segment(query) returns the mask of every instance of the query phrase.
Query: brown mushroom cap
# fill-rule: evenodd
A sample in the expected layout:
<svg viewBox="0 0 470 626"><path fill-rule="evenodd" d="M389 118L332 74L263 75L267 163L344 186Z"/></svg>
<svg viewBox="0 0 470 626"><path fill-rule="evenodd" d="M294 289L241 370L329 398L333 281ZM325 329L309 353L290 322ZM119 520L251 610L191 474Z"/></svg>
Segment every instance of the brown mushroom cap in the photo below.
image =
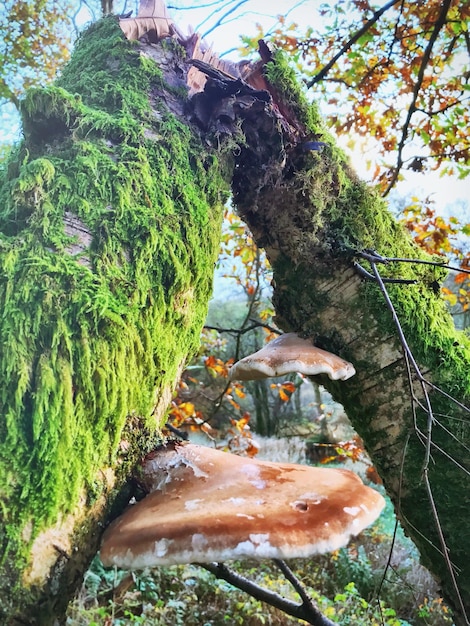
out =
<svg viewBox="0 0 470 626"><path fill-rule="evenodd" d="M335 550L347 544L351 536L356 535L378 517L384 505L384 500L378 492L364 485L358 476L347 470L274 463L251 459L192 444L177 444L158 451L145 465L146 479L155 490L113 522L104 534L100 555L104 565L130 569L195 562L206 562L248 558L297 558Z"/></svg>
<svg viewBox="0 0 470 626"><path fill-rule="evenodd" d="M296 372L311 376L321 374L327 374L331 380L346 380L355 374L355 370L352 364L337 356L313 345L310 340L304 339L293 333L285 333L267 344L257 352L242 359L233 365L229 373L231 380L254 380L285 375L289 373Z"/></svg>

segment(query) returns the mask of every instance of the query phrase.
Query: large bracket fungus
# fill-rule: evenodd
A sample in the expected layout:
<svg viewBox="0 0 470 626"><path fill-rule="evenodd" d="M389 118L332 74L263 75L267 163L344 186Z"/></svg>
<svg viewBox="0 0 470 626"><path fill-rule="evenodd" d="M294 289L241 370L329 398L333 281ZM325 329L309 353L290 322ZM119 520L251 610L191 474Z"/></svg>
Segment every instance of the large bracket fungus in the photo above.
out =
<svg viewBox="0 0 470 626"><path fill-rule="evenodd" d="M357 475L347 470L268 462L243 457L198 445L177 443L156 451L144 463L144 481L150 492L144 499L128 508L105 532L100 553L103 565L131 569L196 562L204 563L247 558L297 558L332 551L345 545L378 517L384 506L384 499L377 491L363 484Z"/></svg>
<svg viewBox="0 0 470 626"><path fill-rule="evenodd" d="M255 380L280 376L295 372L310 376L325 374L332 380L346 380L355 374L355 370L352 364L338 356L314 346L310 340L304 339L293 333L285 333L267 344L257 352L242 359L233 365L229 373L231 380Z"/></svg>

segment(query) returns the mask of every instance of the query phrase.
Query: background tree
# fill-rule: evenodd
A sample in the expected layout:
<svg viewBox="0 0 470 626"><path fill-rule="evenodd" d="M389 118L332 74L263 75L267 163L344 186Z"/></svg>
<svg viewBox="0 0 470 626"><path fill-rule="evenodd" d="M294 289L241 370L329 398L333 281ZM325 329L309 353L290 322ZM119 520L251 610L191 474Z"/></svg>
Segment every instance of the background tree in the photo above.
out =
<svg viewBox="0 0 470 626"><path fill-rule="evenodd" d="M52 80L61 66L69 58L70 48L70 14L72 3L63 2L60 6L55 2L44 0L20 1L3 1L0 11L0 31L2 35L0 42L0 101L9 101L18 107L19 99L28 87Z"/></svg>
<svg viewBox="0 0 470 626"><path fill-rule="evenodd" d="M341 5L322 4L320 13L324 21L321 28L288 22L282 17L279 26L266 33L259 27L258 38L268 35L294 58L309 88L314 89L316 98L321 97L333 113L328 117L337 133L374 140L384 159L375 165L374 178L384 192L388 193L398 179L403 168L421 172L439 169L444 174L469 175L470 149L465 130L468 124L470 89L468 20L470 16L470 5L453 0L413 3L391 0L378 8L366 0L352 0ZM253 40L245 38L249 46L253 48ZM355 15L360 23L351 19Z"/></svg>

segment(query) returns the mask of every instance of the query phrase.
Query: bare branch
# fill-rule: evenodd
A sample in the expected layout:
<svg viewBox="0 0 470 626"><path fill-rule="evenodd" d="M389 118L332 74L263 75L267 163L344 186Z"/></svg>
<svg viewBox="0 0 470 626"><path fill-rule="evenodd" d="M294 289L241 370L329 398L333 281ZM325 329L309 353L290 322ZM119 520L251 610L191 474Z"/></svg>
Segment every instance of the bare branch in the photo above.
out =
<svg viewBox="0 0 470 626"><path fill-rule="evenodd" d="M259 322L251 318L252 325L239 328L225 328L213 326L205 325L204 329L210 330L214 330L220 333L229 333L239 335L248 333L257 328L263 328L268 330L273 333L280 334L282 333L278 329L265 323Z"/></svg>
<svg viewBox="0 0 470 626"><path fill-rule="evenodd" d="M180 6L169 4L168 3L167 8L172 10L187 11L192 9L196 9L198 10L202 8L208 8L220 5L224 6L226 4L226 0L215 0L215 1L202 4L193 5L185 6Z"/></svg>
<svg viewBox="0 0 470 626"><path fill-rule="evenodd" d="M401 19L403 15L404 7L404 0L401 0L400 5L399 11L399 15L395 23L394 34L389 47L388 56L389 61L391 57L393 52L393 48L396 42L400 39L398 35L398 27Z"/></svg>
<svg viewBox="0 0 470 626"><path fill-rule="evenodd" d="M339 59L373 26L384 13L399 2L402 0L391 0L377 11L372 16L351 38L329 62L307 83L307 87L310 88L324 78Z"/></svg>
<svg viewBox="0 0 470 626"><path fill-rule="evenodd" d="M204 32L202 36L206 37L223 23L226 18L234 13L237 9L249 0L241 0L234 6L233 6L224 13L208 30ZM200 30L201 26L212 16L210 16L198 25L197 30Z"/></svg>
<svg viewBox="0 0 470 626"><path fill-rule="evenodd" d="M397 162L390 181L383 195L386 196L393 187L397 180L403 163L403 151L408 135L412 117L416 109L416 103L424 78L424 74L430 60L433 47L442 28L445 24L447 15L453 0L444 0L442 4L441 10L435 24L422 58L415 85L413 91L412 98L403 127L398 149Z"/></svg>

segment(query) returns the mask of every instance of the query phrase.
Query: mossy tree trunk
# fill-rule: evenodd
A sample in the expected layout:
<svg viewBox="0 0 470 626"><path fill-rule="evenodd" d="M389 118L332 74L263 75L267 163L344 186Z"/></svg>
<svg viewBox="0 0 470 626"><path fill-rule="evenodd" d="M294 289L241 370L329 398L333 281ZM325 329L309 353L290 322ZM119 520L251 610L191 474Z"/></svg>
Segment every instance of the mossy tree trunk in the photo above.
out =
<svg viewBox="0 0 470 626"><path fill-rule="evenodd" d="M388 293L418 367L427 382L422 384L412 369L410 375L393 316L377 283L366 280L357 272L356 260L372 271L359 253L371 249L386 257L429 260L389 212L383 200L357 178L312 105L308 105L282 55L278 54L264 66L277 107L254 119L245 119L241 126L248 140L238 160L232 188L237 209L250 227L259 246L264 248L273 268L274 302L278 324L285 330L315 338L316 344L353 362L358 373L346 382L323 381L335 399L341 402L374 461L403 526L419 548L423 562L440 581L445 599L454 608L456 625L467 624L470 601L470 533L465 531L470 499L468 448L470 441L470 343L468 335L457 331L437 288L444 275L439 267L398 263L380 266L382 275L392 279L408 279L415 284L388 284ZM267 118L278 119L282 110L282 121L270 131ZM432 421L427 410L425 388L432 406ZM442 555L445 544L454 573ZM306 140L325 143L310 150ZM416 400L412 406L411 387Z"/></svg>
<svg viewBox="0 0 470 626"><path fill-rule="evenodd" d="M56 87L30 93L23 106L25 139L5 172L1 210L1 374L0 479L3 509L0 603L7 623L49 624L62 610L98 542L100 529L135 461L158 435L169 392L188 355L196 349L209 295L221 216L220 203L230 179L236 205L273 264L275 305L280 327L316 338L316 343L353 361L358 374L345 383L324 382L343 405L373 458L405 528L417 543L425 563L441 581L446 598L454 605L458 624L465 624L461 604L443 558L422 473L425 450L416 427L427 432L427 415L411 410L407 370L392 318L376 285L362 280L353 267L356 254L370 248L390 257L423 257L377 196L356 178L313 107L308 104L281 57L272 58L262 47L268 83L257 66L244 76L249 83L199 64L211 77L202 92L188 100L185 79L189 65L183 61L184 51L167 39L156 46L126 43L114 20L108 17L84 35ZM465 404L470 394L470 341L456 331L434 287L441 271L403 265L386 267L387 274L417 279L416 285L390 285L390 294L416 358L429 380ZM470 566L467 560L470 537L464 533L470 494L462 468L469 432L467 415L452 408L444 397L434 392L432 399L440 424L433 427L432 461L428 471L433 497L464 602L470 603ZM304 150L307 139L326 143L322 150Z"/></svg>
<svg viewBox="0 0 470 626"><path fill-rule="evenodd" d="M130 498L125 486L135 464L159 440L171 394L185 363L197 350L211 292L214 266L218 252L223 205L228 193L233 158L190 123L183 112L188 102L185 75L190 67L182 61L183 49L175 43L148 51L159 59L152 59L124 37L115 18L106 18L92 27L79 41L72 59L54 86L29 92L22 106L24 138L3 171L0 210L0 465L1 518L0 624L52 624L64 611L98 545L100 532L112 513L112 506L121 507Z"/></svg>

